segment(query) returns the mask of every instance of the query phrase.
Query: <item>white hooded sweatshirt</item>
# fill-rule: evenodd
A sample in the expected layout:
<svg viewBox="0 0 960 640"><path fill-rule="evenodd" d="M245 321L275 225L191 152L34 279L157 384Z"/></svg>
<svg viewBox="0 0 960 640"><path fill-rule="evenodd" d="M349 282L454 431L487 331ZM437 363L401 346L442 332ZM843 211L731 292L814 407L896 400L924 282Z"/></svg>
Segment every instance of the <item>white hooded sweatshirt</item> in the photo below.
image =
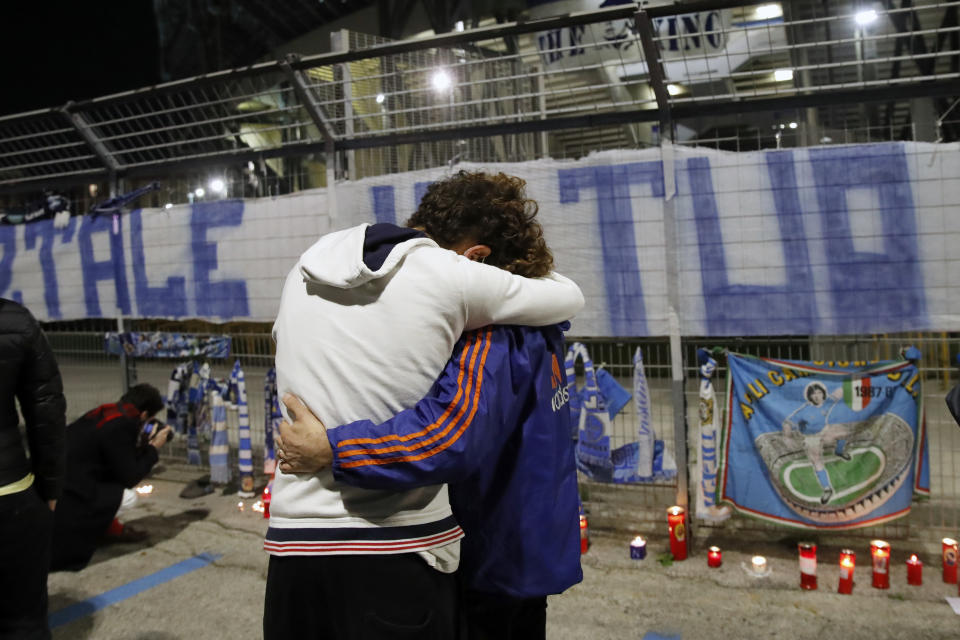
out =
<svg viewBox="0 0 960 640"><path fill-rule="evenodd" d="M381 422L412 406L426 394L448 360L456 341L464 331L492 324L548 325L570 319L585 304L578 286L568 279L555 274L541 279L524 278L465 258L442 248L419 232L387 224L363 225L325 235L304 253L286 280L274 329L278 394L297 394L328 428L362 419ZM273 485L270 524L264 547L274 555L359 554L419 552L431 565L446 573L455 570L459 559L459 540L464 534L452 517L445 485L395 492L364 490L335 482L329 468L315 474L285 474L278 470Z"/></svg>

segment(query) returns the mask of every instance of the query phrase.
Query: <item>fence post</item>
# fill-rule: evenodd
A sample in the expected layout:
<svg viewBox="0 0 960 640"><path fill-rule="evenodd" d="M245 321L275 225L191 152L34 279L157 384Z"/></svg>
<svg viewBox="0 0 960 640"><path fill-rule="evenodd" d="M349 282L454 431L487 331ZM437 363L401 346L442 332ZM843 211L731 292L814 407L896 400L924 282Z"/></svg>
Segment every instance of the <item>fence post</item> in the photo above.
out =
<svg viewBox="0 0 960 640"><path fill-rule="evenodd" d="M679 252L676 227L675 200L676 188L671 107L665 77L650 18L645 9L639 9L635 15L635 23L648 70L650 85L655 95L659 112L659 139L664 182L664 229L668 299L668 323L671 369L671 403L673 408L675 447L677 475L676 504L689 510L689 466L687 460L687 436L685 382L681 330L681 316ZM692 529L692 514L688 518L688 526Z"/></svg>

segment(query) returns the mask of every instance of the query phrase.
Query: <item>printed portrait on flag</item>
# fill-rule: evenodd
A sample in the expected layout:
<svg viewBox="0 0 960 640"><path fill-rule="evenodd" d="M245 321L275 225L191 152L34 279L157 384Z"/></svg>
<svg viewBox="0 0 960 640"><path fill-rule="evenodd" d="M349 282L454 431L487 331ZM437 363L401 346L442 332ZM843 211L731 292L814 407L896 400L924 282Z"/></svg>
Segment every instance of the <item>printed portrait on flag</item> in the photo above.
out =
<svg viewBox="0 0 960 640"><path fill-rule="evenodd" d="M929 476L920 377L916 365L908 360L877 362L808 362L768 359L729 354L727 409L723 442L720 499L746 514L787 525L809 528L848 529L873 525L906 515L909 511L914 493L929 493Z"/></svg>

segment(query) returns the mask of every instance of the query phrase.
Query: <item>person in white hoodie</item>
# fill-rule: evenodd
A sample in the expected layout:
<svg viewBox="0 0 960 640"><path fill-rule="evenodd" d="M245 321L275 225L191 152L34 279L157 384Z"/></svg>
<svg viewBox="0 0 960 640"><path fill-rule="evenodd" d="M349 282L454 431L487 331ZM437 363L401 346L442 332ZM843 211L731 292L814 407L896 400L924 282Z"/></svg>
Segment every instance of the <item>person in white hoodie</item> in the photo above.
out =
<svg viewBox="0 0 960 640"><path fill-rule="evenodd" d="M494 251L500 264L518 264L543 254L544 242L535 203L525 197L523 180L502 174L460 173L431 185L406 228L383 224L363 225L326 235L304 253L286 280L274 329L278 394L296 394L324 424L346 424L363 418L382 422L417 403L442 371L461 332L491 324L549 325L572 318L585 303L575 283L557 274L538 279L525 278L481 262ZM456 635L456 587L452 573L458 567L461 530L453 519L445 485L398 492L366 490L337 483L328 467L314 474L277 473L273 486L270 523L264 546L270 555L264 614L264 638L368 638L372 637L451 638Z"/></svg>

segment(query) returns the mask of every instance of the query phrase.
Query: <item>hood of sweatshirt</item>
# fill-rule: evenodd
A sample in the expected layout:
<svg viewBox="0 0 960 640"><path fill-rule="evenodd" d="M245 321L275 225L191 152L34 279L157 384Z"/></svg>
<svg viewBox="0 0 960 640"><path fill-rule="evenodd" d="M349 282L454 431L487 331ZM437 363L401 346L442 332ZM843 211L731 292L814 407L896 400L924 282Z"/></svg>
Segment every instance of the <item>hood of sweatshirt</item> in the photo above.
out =
<svg viewBox="0 0 960 640"><path fill-rule="evenodd" d="M386 223L379 223L371 225L365 224L325 235L302 255L299 262L300 271L306 281L344 289L353 288L389 274L395 269L407 253L419 246L439 246L421 231Z"/></svg>

